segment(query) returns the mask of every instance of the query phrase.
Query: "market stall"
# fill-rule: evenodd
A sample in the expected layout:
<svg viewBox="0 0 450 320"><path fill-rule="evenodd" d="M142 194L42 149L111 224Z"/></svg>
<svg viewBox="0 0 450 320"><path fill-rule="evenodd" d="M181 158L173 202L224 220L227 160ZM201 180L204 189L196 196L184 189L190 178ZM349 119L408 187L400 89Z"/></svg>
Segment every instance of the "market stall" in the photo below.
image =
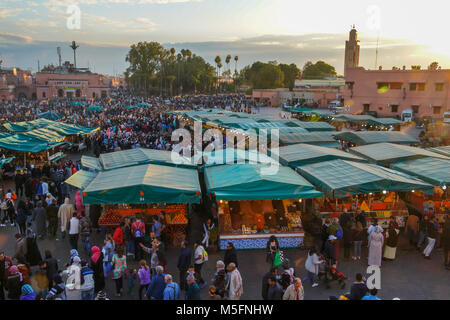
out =
<svg viewBox="0 0 450 320"><path fill-rule="evenodd" d="M280 132L279 138L279 142L280 146L284 146L303 143L305 144L309 144L327 147L332 147L336 148L341 146L334 138L336 133L338 132L328 131L326 132L313 132L303 133L299 132L295 133L284 133Z"/></svg>
<svg viewBox="0 0 450 320"><path fill-rule="evenodd" d="M433 186L423 181L400 172L372 164L343 160L334 160L297 167L298 172L327 196L320 208L323 218L338 217L345 209L350 210L358 208L365 211L368 217L376 217L383 227L387 227L387 222L394 216L401 227L408 213L405 203L399 199L397 192L410 192L421 191L429 194L433 193Z"/></svg>
<svg viewBox="0 0 450 320"><path fill-rule="evenodd" d="M360 156L366 159L370 162L380 165L388 165L407 160L411 160L429 157L447 160L450 160L450 158L446 156L425 149L403 145L390 143L376 143L378 144L373 144L356 147L350 149L350 153Z"/></svg>
<svg viewBox="0 0 450 320"><path fill-rule="evenodd" d="M123 216L135 216L139 214L149 226L153 223L155 215L164 214L166 224L169 243L175 246L179 245L184 238L188 221L186 217L187 209L187 204L200 202L200 187L197 170L193 169L179 168L163 165L147 164L95 172L80 170L65 182L81 189L84 204L100 204L105 205L105 212L99 220L100 224L109 227L114 227L118 226Z"/></svg>
<svg viewBox="0 0 450 320"><path fill-rule="evenodd" d="M357 146L366 145L385 142L390 143L409 145L418 144L419 140L408 135L404 133L395 131L365 131L351 132L345 132L337 133L334 137L342 143L347 143L350 147Z"/></svg>
<svg viewBox="0 0 450 320"><path fill-rule="evenodd" d="M270 235L276 235L282 248L295 248L302 244L304 235L300 217L305 208L305 203L303 199L319 198L323 195L315 190L313 186L299 175L287 167L250 164L233 164L206 168L205 177L206 189L212 203L216 203L219 226L219 247L224 250L227 243L232 242L237 249L260 249L265 248Z"/></svg>

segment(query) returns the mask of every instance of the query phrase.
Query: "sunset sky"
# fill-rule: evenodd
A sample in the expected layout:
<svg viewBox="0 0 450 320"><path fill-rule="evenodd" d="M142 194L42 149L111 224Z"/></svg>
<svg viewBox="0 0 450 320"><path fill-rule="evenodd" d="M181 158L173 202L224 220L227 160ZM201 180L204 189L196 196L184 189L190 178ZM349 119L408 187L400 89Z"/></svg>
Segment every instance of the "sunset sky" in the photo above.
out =
<svg viewBox="0 0 450 320"><path fill-rule="evenodd" d="M37 69L37 59L42 65L57 61L56 46L62 46L63 60L72 60L72 54L68 46L70 41L75 40L80 43L78 65L95 67L95 71L104 73L123 72L127 66L124 60L129 44L141 41L158 41L168 47L187 48L213 62L215 55L239 55L239 68L258 60L275 60L285 63L295 63L301 67L308 60L324 60L334 65L339 73L343 72L344 45L351 25L356 24L361 42L361 66L374 69L376 40L380 36L379 64L388 67L417 64L425 67L433 61L438 61L445 68L450 68L450 43L447 39L449 5L444 1L402 1L350 0L338 1L260 0L31 0L0 0L0 56L6 67L14 66ZM67 5L76 4L81 8L81 30L70 30L66 27Z"/></svg>

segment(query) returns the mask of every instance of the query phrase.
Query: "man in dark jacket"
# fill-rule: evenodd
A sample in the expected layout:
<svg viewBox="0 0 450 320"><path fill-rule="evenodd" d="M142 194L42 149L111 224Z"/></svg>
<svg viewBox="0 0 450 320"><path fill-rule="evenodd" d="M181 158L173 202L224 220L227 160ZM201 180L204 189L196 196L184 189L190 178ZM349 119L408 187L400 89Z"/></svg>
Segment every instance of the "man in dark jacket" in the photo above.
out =
<svg viewBox="0 0 450 320"><path fill-rule="evenodd" d="M226 250L224 256L224 262L226 267L231 263L233 263L238 267L236 251L232 242L228 242L226 248Z"/></svg>
<svg viewBox="0 0 450 320"><path fill-rule="evenodd" d="M351 300L360 300L367 294L368 290L367 286L362 275L363 274L358 273L357 275L356 273L356 281L352 284L349 297L348 295L347 297Z"/></svg>
<svg viewBox="0 0 450 320"><path fill-rule="evenodd" d="M50 205L46 208L46 212L48 223L49 223L48 228L48 232L49 236L55 237L56 235L58 224L58 208L56 205L56 201L57 200L53 199L51 205ZM48 278L51 279L53 278Z"/></svg>
<svg viewBox="0 0 450 320"><path fill-rule="evenodd" d="M267 300L282 300L283 294L283 292L280 285L278 283L275 276L270 276L268 282L269 285L267 295Z"/></svg>
<svg viewBox="0 0 450 320"><path fill-rule="evenodd" d="M266 273L263 278L262 281L262 296L263 300L268 300L269 278L273 276L275 276L276 277L278 273L278 268L276 267L272 267L270 271L271 272Z"/></svg>
<svg viewBox="0 0 450 320"><path fill-rule="evenodd" d="M53 286L53 282L54 276L58 274L58 264L56 259L52 257L51 251L47 250L45 252L45 259L44 261L46 265L46 271L47 277L49 282L48 287L50 290Z"/></svg>
<svg viewBox="0 0 450 320"><path fill-rule="evenodd" d="M331 265L337 264L336 263L335 252L334 245L337 239L335 236L331 235L330 235L328 239L325 243L324 254L327 259Z"/></svg>
<svg viewBox="0 0 450 320"><path fill-rule="evenodd" d="M350 257L350 251L353 239L352 240L353 233L351 227L351 222L350 220L342 227L343 229L343 235L344 255L344 259L349 259Z"/></svg>
<svg viewBox="0 0 450 320"><path fill-rule="evenodd" d="M183 240L182 245L182 249L180 255L178 259L177 267L179 271L180 279L179 281L181 290L185 290L187 289L186 276L187 270L188 270L191 263L191 251L189 247L188 246L188 242Z"/></svg>

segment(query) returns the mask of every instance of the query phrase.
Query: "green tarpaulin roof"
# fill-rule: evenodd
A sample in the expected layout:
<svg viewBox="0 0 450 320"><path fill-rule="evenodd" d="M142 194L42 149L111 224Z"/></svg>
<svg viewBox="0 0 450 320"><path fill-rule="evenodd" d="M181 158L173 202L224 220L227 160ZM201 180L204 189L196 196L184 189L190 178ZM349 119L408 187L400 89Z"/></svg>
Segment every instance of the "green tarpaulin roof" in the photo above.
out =
<svg viewBox="0 0 450 320"><path fill-rule="evenodd" d="M40 118L44 118L50 120L58 120L63 118L63 116L61 114L49 111L50 112L46 112L38 114L39 119Z"/></svg>
<svg viewBox="0 0 450 320"><path fill-rule="evenodd" d="M443 146L439 147L429 148L426 150L444 155L450 157L450 146Z"/></svg>
<svg viewBox="0 0 450 320"><path fill-rule="evenodd" d="M64 182L75 187L79 189L84 190L92 181L97 175L97 172L93 172L85 170L79 170Z"/></svg>
<svg viewBox="0 0 450 320"><path fill-rule="evenodd" d="M87 204L120 204L124 203L128 204L151 203L199 203L200 199L200 187L197 170L193 169L179 168L151 164L146 165L141 165L100 172L96 173L96 177L87 185L83 191L83 202Z"/></svg>
<svg viewBox="0 0 450 320"><path fill-rule="evenodd" d="M450 158L449 160L428 157L419 159L406 161L397 163L391 166L393 169L407 173L407 174L415 176L435 186L444 186L442 185L450 186Z"/></svg>
<svg viewBox="0 0 450 320"><path fill-rule="evenodd" d="M295 144L279 148L279 160L281 164L294 168L300 166L308 164L321 162L338 159L357 161L361 162L366 161L362 158L346 152L342 151L333 148L317 146L309 144Z"/></svg>
<svg viewBox="0 0 450 320"><path fill-rule="evenodd" d="M83 168L88 169L93 169L98 171L103 170L103 168L99 158L92 157L83 155L81 158L81 164Z"/></svg>
<svg viewBox="0 0 450 320"><path fill-rule="evenodd" d="M328 123L319 121L315 122L298 121L297 123L296 121L297 126L305 129L311 132L318 131L336 131L336 128Z"/></svg>
<svg viewBox="0 0 450 320"><path fill-rule="evenodd" d="M312 111L314 109L308 108L295 108L283 107L282 110L287 112L296 113L300 113Z"/></svg>
<svg viewBox="0 0 450 320"><path fill-rule="evenodd" d="M105 109L103 107L99 106L91 106L85 109L88 111L104 111Z"/></svg>
<svg viewBox="0 0 450 320"><path fill-rule="evenodd" d="M8 130L12 132L24 132L40 128L45 128L49 126L51 124L57 123L57 122L43 118L41 118L31 121L18 122L10 123L4 123L3 126Z"/></svg>
<svg viewBox="0 0 450 320"><path fill-rule="evenodd" d="M281 166L273 167L263 165L247 164L236 164L205 168L205 177L206 187L209 194L214 193L217 200L262 200L285 199L310 198L317 198L322 196L321 192L317 192L311 184L290 168Z"/></svg>
<svg viewBox="0 0 450 320"><path fill-rule="evenodd" d="M76 106L82 106L86 105L82 102L73 101L69 103L71 104L69 105Z"/></svg>
<svg viewBox="0 0 450 320"><path fill-rule="evenodd" d="M46 141L30 137L19 133L11 136L0 139L0 148L24 152L40 152L46 150L51 149L57 146L64 144L64 142Z"/></svg>
<svg viewBox="0 0 450 320"><path fill-rule="evenodd" d="M21 133L21 135L39 140L60 142L64 140L65 136L62 135L55 131L51 130L47 128L42 128L40 129L36 129L26 132Z"/></svg>
<svg viewBox="0 0 450 320"><path fill-rule="evenodd" d="M65 136L71 135L84 134L88 134L96 131L100 129L98 128L91 128L80 126L75 124L60 122L58 122L48 126L47 129L55 131Z"/></svg>
<svg viewBox="0 0 450 320"><path fill-rule="evenodd" d="M354 122L367 122L367 121L375 119L373 116L367 115L362 115L344 114L339 114L334 116L335 119L339 119Z"/></svg>
<svg viewBox="0 0 450 320"><path fill-rule="evenodd" d="M126 110L131 109L135 109L140 107L136 106L126 106L122 109L128 109Z"/></svg>
<svg viewBox="0 0 450 320"><path fill-rule="evenodd" d="M345 141L353 143L356 145L365 145L386 142L390 143L405 144L412 144L419 143L418 140L408 135L401 132L393 131L359 131L357 132L344 132L336 134L336 139Z"/></svg>
<svg viewBox="0 0 450 320"><path fill-rule="evenodd" d="M373 118L368 121L367 124L370 125L376 126L377 125L385 126L398 125L403 124L403 122L399 120L392 118Z"/></svg>
<svg viewBox="0 0 450 320"><path fill-rule="evenodd" d="M259 123L255 122L253 123L247 120L247 122L241 123L236 124L236 127L244 130L253 129L268 129L284 127L288 127L288 125L284 123L278 123L280 122L275 123L271 122L265 122ZM232 126L229 124L228 124L228 125Z"/></svg>
<svg viewBox="0 0 450 320"><path fill-rule="evenodd" d="M392 191L401 191L422 190L429 193L433 191L433 187L429 184L420 180L397 171L389 169L373 164L369 164L343 160L335 160L297 167L298 172L329 197L334 198L338 198L347 197L351 195L366 194L373 192Z"/></svg>
<svg viewBox="0 0 450 320"><path fill-rule="evenodd" d="M218 165L240 163L255 163L265 164L276 163L276 161L267 155L265 155L255 150L245 150L229 148L221 149L221 152L217 151L209 152L203 152L203 157L204 167L216 166ZM195 163L199 163L201 160L199 154L194 156Z"/></svg>
<svg viewBox="0 0 450 320"><path fill-rule="evenodd" d="M303 114L308 115L316 115L324 117L334 117L335 115L331 110L325 109L314 109L310 111L307 111L303 112Z"/></svg>
<svg viewBox="0 0 450 320"><path fill-rule="evenodd" d="M422 148L412 147L404 145L395 144L389 143L376 143L378 144L373 144L356 147L350 149L350 153L351 152L357 155L362 156L377 164L381 165L385 165L402 161L409 160L426 157L432 157L450 160L450 158L437 153L432 152Z"/></svg>
<svg viewBox="0 0 450 320"><path fill-rule="evenodd" d="M335 132L319 132L297 133L280 133L279 140L281 145L287 145L303 143L318 145L328 145L339 146L339 144L334 138Z"/></svg>
<svg viewBox="0 0 450 320"><path fill-rule="evenodd" d="M179 156L177 158L178 164L172 160L172 156L176 157L177 156L170 151L156 150L140 148L132 149L103 154L100 155L98 162L94 162L93 159L85 158L85 164L88 168L100 170L109 170L143 164L160 164L177 167L195 167L196 165L190 160L192 159ZM100 166L101 169L94 168Z"/></svg>

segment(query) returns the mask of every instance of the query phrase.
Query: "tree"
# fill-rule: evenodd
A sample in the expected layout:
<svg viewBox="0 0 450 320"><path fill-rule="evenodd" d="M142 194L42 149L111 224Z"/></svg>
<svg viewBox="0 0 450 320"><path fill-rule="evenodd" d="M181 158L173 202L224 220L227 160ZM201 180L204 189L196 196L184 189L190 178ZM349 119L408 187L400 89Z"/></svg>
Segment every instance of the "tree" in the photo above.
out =
<svg viewBox="0 0 450 320"><path fill-rule="evenodd" d="M293 63L289 65L285 64L281 64L279 65L284 75L284 81L285 87L287 87L292 91L295 85L295 81L299 78L300 74L300 69Z"/></svg>
<svg viewBox="0 0 450 320"><path fill-rule="evenodd" d="M70 49L71 47L74 53L74 68L76 68L76 51L79 47L79 45L77 45L75 41L72 41L72 43L70 47Z"/></svg>
<svg viewBox="0 0 450 320"><path fill-rule="evenodd" d="M215 61L217 68L217 76L219 76L219 64L221 64L221 60L220 56L216 56Z"/></svg>
<svg viewBox="0 0 450 320"><path fill-rule="evenodd" d="M131 65L127 69L127 80L131 85L132 87L136 88L140 91L144 90L147 96L150 85L150 81L155 78L156 71L160 68L161 62L161 56L165 49L157 42L138 42L140 43L131 45L130 49L126 57L126 61Z"/></svg>
<svg viewBox="0 0 450 320"><path fill-rule="evenodd" d="M232 58L231 55L228 54L226 57L226 60L225 61L227 66L227 70L230 71L230 66L229 67ZM230 72L228 73L231 74Z"/></svg>
<svg viewBox="0 0 450 320"><path fill-rule="evenodd" d="M284 79L284 75L279 65L278 66L275 62L265 63L258 61L249 66L248 66L241 70L239 81L241 83L245 82L249 84L254 88L261 89L270 89L283 87Z"/></svg>
<svg viewBox="0 0 450 320"><path fill-rule="evenodd" d="M411 68L413 70L421 70L421 66L419 65L412 65Z"/></svg>
<svg viewBox="0 0 450 320"><path fill-rule="evenodd" d="M433 62L428 66L428 70L437 70L439 66L439 63L437 62Z"/></svg>
<svg viewBox="0 0 450 320"><path fill-rule="evenodd" d="M324 79L330 77L336 77L337 73L336 72L335 67L332 66L328 64L323 61L318 61L314 64L310 61L309 61L304 65L302 75L303 80L304 79Z"/></svg>

